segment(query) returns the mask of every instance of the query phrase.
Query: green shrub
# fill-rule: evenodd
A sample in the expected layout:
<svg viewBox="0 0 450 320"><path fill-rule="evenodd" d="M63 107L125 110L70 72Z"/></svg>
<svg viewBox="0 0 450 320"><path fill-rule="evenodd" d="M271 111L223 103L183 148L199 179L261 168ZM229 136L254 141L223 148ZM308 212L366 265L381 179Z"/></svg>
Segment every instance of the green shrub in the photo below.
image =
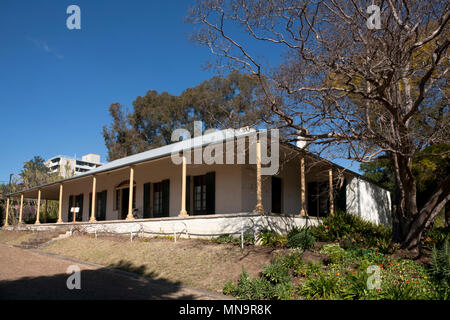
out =
<svg viewBox="0 0 450 320"><path fill-rule="evenodd" d="M229 243L233 242L232 241L232 236L229 234L225 234L221 235L215 239L215 242L222 244Z"/></svg>
<svg viewBox="0 0 450 320"><path fill-rule="evenodd" d="M215 239L215 242L222 244L230 243L234 245L241 245L241 236L234 236L230 234L224 234L222 235L221 235ZM244 233L244 245L253 245L254 243L254 237L252 233Z"/></svg>
<svg viewBox="0 0 450 320"><path fill-rule="evenodd" d="M271 230L265 229L264 229L258 234L258 238L263 246L277 246L282 245L286 242L285 237Z"/></svg>
<svg viewBox="0 0 450 320"><path fill-rule="evenodd" d="M271 264L264 266L262 273L264 277L268 280L273 284L286 283L291 281L291 277L289 273L289 269L284 265L282 259L276 258Z"/></svg>
<svg viewBox="0 0 450 320"><path fill-rule="evenodd" d="M381 292L383 292L382 297L383 299L392 300L414 300L421 299L423 298L418 290L413 285L405 283L390 286Z"/></svg>
<svg viewBox="0 0 450 320"><path fill-rule="evenodd" d="M300 265L297 266L294 270L294 275L299 276L310 277L320 275L322 271L322 264L319 262L315 263L311 261L308 261L308 263L304 263Z"/></svg>
<svg viewBox="0 0 450 320"><path fill-rule="evenodd" d="M295 269L300 266L302 266L305 264L302 257L302 253L299 249L294 249L292 252L286 255L282 258L282 264L287 268L291 269Z"/></svg>
<svg viewBox="0 0 450 320"><path fill-rule="evenodd" d="M345 253L345 249L341 248L339 244L327 244L323 245L320 251L320 252L328 255L331 261L331 262L336 264L339 263L344 260Z"/></svg>
<svg viewBox="0 0 450 320"><path fill-rule="evenodd" d="M269 281L265 278L259 278L251 279L243 266L241 275L237 285L233 285L232 281L228 281L224 284L223 293L225 294L232 295L239 299L250 300L273 299L290 299L294 289L290 281L281 282L274 284Z"/></svg>
<svg viewBox="0 0 450 320"><path fill-rule="evenodd" d="M304 250L309 249L313 247L316 241L316 240L314 236L309 228L299 228L295 227L288 233L287 238L287 246L291 248L300 248Z"/></svg>
<svg viewBox="0 0 450 320"><path fill-rule="evenodd" d="M425 236L425 245L431 244L438 247L442 247L446 241L450 241L450 234L448 229L444 227L433 227L428 233L426 238Z"/></svg>
<svg viewBox="0 0 450 320"><path fill-rule="evenodd" d="M239 299L249 300L256 299L261 299L261 295L259 291L255 286L255 283L250 279L249 275L246 270L242 266L242 272L239 280L236 286L229 282L226 283L224 287L224 291L230 293L234 296Z"/></svg>
<svg viewBox="0 0 450 320"><path fill-rule="evenodd" d="M255 237L254 237L253 233L244 233L244 244L247 245L254 245L255 241Z"/></svg>
<svg viewBox="0 0 450 320"><path fill-rule="evenodd" d="M318 241L335 242L340 242L344 247L359 246L379 248L380 251L385 252L388 250L391 239L391 230L385 226L381 225L376 225L363 219L358 216L346 213L342 211L336 211L333 216L324 217L321 224L317 226L311 227L311 231Z"/></svg>
<svg viewBox="0 0 450 320"><path fill-rule="evenodd" d="M280 283L276 285L273 289L271 293L271 299L282 300L290 300L294 291L294 287L291 282L283 282L285 283Z"/></svg>
<svg viewBox="0 0 450 320"><path fill-rule="evenodd" d="M235 291L236 291L237 287L232 281L233 280L227 280L229 281L225 282L223 289L223 294L226 295L234 295Z"/></svg>
<svg viewBox="0 0 450 320"><path fill-rule="evenodd" d="M300 294L305 296L309 299L315 299L322 298L329 299L338 296L340 291L337 277L331 276L326 276L320 273L320 276L316 278L311 278L306 281L300 289L299 292Z"/></svg>
<svg viewBox="0 0 450 320"><path fill-rule="evenodd" d="M345 280L346 285L342 287L342 291L341 295L344 299L355 300L361 300L366 298L369 296L370 292L367 286L367 280L369 276L365 271L361 272L355 272L356 273L351 273L346 276Z"/></svg>
<svg viewBox="0 0 450 320"><path fill-rule="evenodd" d="M431 274L436 282L441 288L447 292L450 290L450 250L449 241L445 241L441 248L434 247L432 252L431 259L431 269L430 267Z"/></svg>

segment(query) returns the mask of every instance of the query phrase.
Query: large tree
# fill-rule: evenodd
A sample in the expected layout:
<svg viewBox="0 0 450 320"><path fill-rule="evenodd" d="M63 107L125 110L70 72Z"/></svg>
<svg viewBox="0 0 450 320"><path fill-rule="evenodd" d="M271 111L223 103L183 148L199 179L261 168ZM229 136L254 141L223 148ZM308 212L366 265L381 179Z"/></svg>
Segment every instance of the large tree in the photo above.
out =
<svg viewBox="0 0 450 320"><path fill-rule="evenodd" d="M148 91L144 97L139 96L134 100L132 110L127 113L121 105L117 103L111 105L109 111L113 120L109 127L104 126L103 133L108 152L108 159L112 160L144 151L150 148L170 144L172 133L175 129L182 128L192 129L193 121L203 121L205 128L236 128L251 125L258 125L267 114L264 108L259 102L259 83L256 77L236 72L233 72L226 76L216 76L203 82L195 87L186 89L178 96L164 92Z"/></svg>
<svg viewBox="0 0 450 320"><path fill-rule="evenodd" d="M217 67L243 70L257 77L264 92L266 103L272 111L291 131L293 140L298 133L312 145L312 150L322 151L363 162L368 162L381 155L388 157L393 165L395 178L393 224L393 242L408 250L420 253L420 242L424 233L450 198L450 176L445 177L433 190L420 211L417 205L417 182L413 172L413 160L424 155L420 151L433 144L449 144L448 69L449 25L449 3L438 0L388 0L384 1L344 0L202 0L190 9L188 21L200 26L192 36L193 40L208 47L217 58ZM279 55L266 56L266 52L282 54L282 62L274 63ZM380 7L380 26L376 24L377 12L372 5ZM440 157L448 152L432 153Z"/></svg>

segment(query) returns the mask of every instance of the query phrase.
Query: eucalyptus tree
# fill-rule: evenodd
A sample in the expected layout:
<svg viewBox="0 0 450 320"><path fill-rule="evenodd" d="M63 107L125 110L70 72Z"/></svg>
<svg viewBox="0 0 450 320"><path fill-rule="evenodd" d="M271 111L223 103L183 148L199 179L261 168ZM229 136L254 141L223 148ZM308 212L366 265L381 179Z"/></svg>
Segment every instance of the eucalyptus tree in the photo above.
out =
<svg viewBox="0 0 450 320"><path fill-rule="evenodd" d="M448 78L449 56L449 2L437 0L238 0L204 0L198 2L189 9L187 20L198 27L191 37L196 42L207 47L214 58L213 65L221 69L240 70L258 78L264 95L265 103L285 128L290 128L291 139L295 140L299 134L317 152L323 152L363 162L369 162L379 156L387 156L393 164L395 179L393 221L393 242L400 244L402 248L419 252L421 238L450 198L450 175L442 177L421 209L417 205L417 182L412 170L413 161L419 157L431 155L419 152L430 146L438 144L449 144L450 128L448 100L449 94ZM448 151L431 153L435 156L444 156Z"/></svg>

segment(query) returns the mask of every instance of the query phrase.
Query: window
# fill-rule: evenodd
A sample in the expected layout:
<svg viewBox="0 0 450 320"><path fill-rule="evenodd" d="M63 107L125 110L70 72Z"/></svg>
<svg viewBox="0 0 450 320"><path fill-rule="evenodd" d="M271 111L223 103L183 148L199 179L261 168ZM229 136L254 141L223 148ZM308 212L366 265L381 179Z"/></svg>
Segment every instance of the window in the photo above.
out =
<svg viewBox="0 0 450 320"><path fill-rule="evenodd" d="M197 213L205 213L207 208L206 205L206 175L201 175L203 176L195 176L194 179L194 212Z"/></svg>
<svg viewBox="0 0 450 320"><path fill-rule="evenodd" d="M154 183L153 192L153 217L169 217L169 208L170 202L169 198L170 194L170 180L164 180L158 183Z"/></svg>
<svg viewBox="0 0 450 320"><path fill-rule="evenodd" d="M215 214L215 172L211 172L205 175L197 176L193 176L193 188L194 214Z"/></svg>
<svg viewBox="0 0 450 320"><path fill-rule="evenodd" d="M163 200L162 187L162 183L155 183L154 185L153 198L153 212L154 216L162 216L163 212Z"/></svg>

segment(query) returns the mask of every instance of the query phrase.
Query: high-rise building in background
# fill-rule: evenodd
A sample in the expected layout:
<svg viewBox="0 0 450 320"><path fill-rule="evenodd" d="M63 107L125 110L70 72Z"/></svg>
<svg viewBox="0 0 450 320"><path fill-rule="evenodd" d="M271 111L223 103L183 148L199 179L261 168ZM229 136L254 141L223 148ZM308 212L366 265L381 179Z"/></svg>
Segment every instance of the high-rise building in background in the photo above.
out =
<svg viewBox="0 0 450 320"><path fill-rule="evenodd" d="M100 161L100 155L92 153L90 153L82 156L81 160L77 159L74 157L63 156L59 155L51 158L44 163L49 168L51 173L59 173L60 177L66 178L80 174L101 166L102 164Z"/></svg>

